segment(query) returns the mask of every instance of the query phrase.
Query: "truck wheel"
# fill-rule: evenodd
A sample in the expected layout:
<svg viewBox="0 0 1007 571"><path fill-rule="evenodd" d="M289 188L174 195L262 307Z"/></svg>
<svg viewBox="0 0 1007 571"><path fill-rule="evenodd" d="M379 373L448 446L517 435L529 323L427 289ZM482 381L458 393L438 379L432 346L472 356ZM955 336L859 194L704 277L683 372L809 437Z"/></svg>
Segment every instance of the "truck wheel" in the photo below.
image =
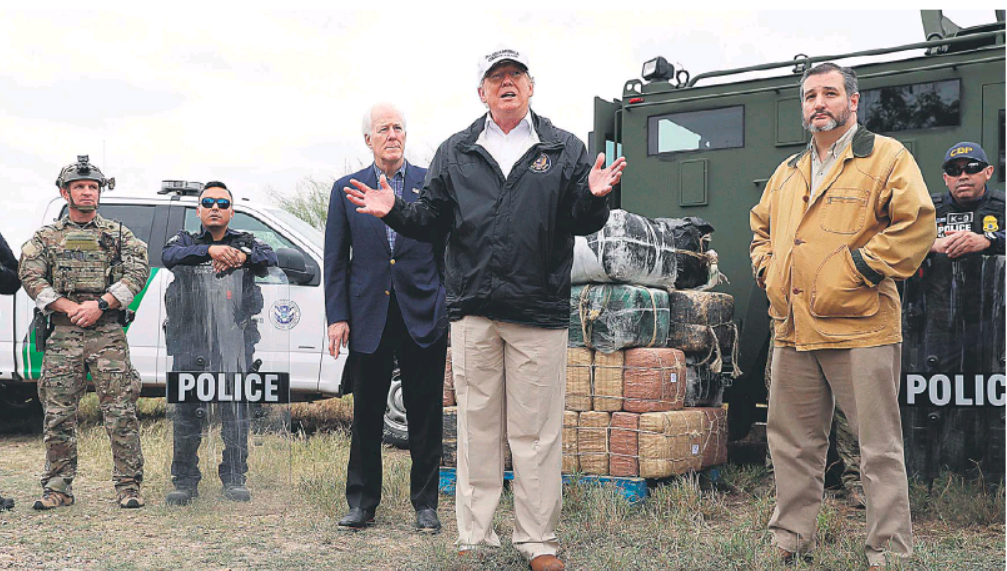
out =
<svg viewBox="0 0 1007 571"><path fill-rule="evenodd" d="M401 377L398 367L393 370L391 383L384 418L383 443L402 449L408 448L408 431L405 407L403 401Z"/></svg>

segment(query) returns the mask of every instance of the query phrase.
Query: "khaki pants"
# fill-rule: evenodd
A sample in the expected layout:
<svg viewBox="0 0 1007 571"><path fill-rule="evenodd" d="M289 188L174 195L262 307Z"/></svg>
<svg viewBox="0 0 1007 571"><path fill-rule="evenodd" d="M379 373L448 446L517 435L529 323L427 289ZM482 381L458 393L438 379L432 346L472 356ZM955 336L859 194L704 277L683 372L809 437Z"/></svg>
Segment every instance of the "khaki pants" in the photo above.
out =
<svg viewBox="0 0 1007 571"><path fill-rule="evenodd" d="M509 439L515 474L513 487L515 516L513 545L527 558L556 553L558 546L555 530L562 506L562 424L564 404L567 330L539 328L469 316L451 324L453 372L458 409L458 430L456 508L459 533L458 546L463 549L484 546L499 547L500 541L493 529L493 517L503 489L504 455L504 437Z"/></svg>
<svg viewBox="0 0 1007 571"><path fill-rule="evenodd" d="M844 411L860 443L862 482L867 501L867 530L866 553L870 564L884 564L885 552L907 556L912 553L912 534L898 397L900 369L901 343L877 347L797 352L793 347L774 347L767 430L767 438L776 473L777 504L769 526L779 546L791 552L806 552L814 541L816 520L822 501L828 436L836 400Z"/></svg>

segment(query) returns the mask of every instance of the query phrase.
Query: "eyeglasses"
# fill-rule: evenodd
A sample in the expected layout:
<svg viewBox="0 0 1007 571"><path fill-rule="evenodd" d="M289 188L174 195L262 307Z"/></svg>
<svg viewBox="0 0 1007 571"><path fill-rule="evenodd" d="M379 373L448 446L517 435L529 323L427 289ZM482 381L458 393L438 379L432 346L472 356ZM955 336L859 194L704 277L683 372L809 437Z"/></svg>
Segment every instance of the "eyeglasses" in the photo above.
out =
<svg viewBox="0 0 1007 571"><path fill-rule="evenodd" d="M215 204L222 210L226 210L230 208L231 204L231 200L224 198L215 198L207 197L202 199L200 203L203 208L211 209Z"/></svg>
<svg viewBox="0 0 1007 571"><path fill-rule="evenodd" d="M971 176L984 170L988 165L981 162L968 162L963 167L956 163L950 163L944 167L944 171L948 176L955 177L960 176L963 171Z"/></svg>
<svg viewBox="0 0 1007 571"><path fill-rule="evenodd" d="M494 84L502 82L506 76L515 81L519 79L526 72L519 70L511 70L509 71L501 71L485 76L489 81Z"/></svg>

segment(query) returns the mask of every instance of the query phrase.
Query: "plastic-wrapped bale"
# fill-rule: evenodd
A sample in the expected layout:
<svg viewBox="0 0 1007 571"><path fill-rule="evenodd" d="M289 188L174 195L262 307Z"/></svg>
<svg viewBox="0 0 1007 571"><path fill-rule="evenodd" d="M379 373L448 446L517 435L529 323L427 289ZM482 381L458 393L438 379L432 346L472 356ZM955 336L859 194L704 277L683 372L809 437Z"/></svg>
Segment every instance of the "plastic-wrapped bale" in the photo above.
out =
<svg viewBox="0 0 1007 571"><path fill-rule="evenodd" d="M669 241L652 219L617 209L611 211L608 221L603 229L586 237L575 239L574 261L571 275L573 283L604 283L608 282L644 284L657 287L674 286L677 269L675 242Z"/></svg>
<svg viewBox="0 0 1007 571"><path fill-rule="evenodd" d="M449 467L455 467L457 464L457 407L445 407L442 412L442 426L443 436L442 443L443 447L442 458L442 466Z"/></svg>
<svg viewBox="0 0 1007 571"><path fill-rule="evenodd" d="M731 385L731 378L723 373L715 373L707 365L700 365L686 364L686 390L684 406L689 407L718 407L722 405L724 390Z"/></svg>
<svg viewBox="0 0 1007 571"><path fill-rule="evenodd" d="M677 271L674 287L679 290L699 287L714 283L713 275L718 274L716 254L709 250L710 234L714 231L714 227L700 217L687 217L682 219L660 218L654 221L662 230L668 240L675 245Z"/></svg>
<svg viewBox="0 0 1007 571"><path fill-rule="evenodd" d="M578 417L577 441L580 469L583 473L598 475L608 475L609 468L608 463L609 458L608 437L610 415L606 412L581 412Z"/></svg>
<svg viewBox="0 0 1007 571"><path fill-rule="evenodd" d="M669 320L667 291L658 289L627 285L610 285L588 284L571 288L571 319L569 343L571 347L587 346L603 353L609 353L626 348L639 347L657 347L666 346Z"/></svg>
<svg viewBox="0 0 1007 571"><path fill-rule="evenodd" d="M607 354L599 352L595 352L593 371L593 389L592 408L596 411L613 412L623 410L623 380L625 353L621 351Z"/></svg>
<svg viewBox="0 0 1007 571"><path fill-rule="evenodd" d="M697 408L693 410L704 413L707 422L704 427L701 468L705 468L725 464L727 460L727 410L721 406L713 408Z"/></svg>
<svg viewBox="0 0 1007 571"><path fill-rule="evenodd" d="M562 471L565 473L572 473L579 472L580 468L578 449L578 413L573 411L564 411L562 435Z"/></svg>
<svg viewBox="0 0 1007 571"><path fill-rule="evenodd" d="M663 478L701 469L703 436L706 423L706 416L703 412L689 409L675 411L641 414L639 422L639 458L640 476L646 478Z"/></svg>
<svg viewBox="0 0 1007 571"><path fill-rule="evenodd" d="M733 321L734 305L733 297L727 294L716 292L682 291L669 291L669 333L666 345L680 349L695 359L709 365L716 372L724 371L724 362L730 363L732 375L736 376L741 372L736 370L737 344L737 329Z"/></svg>
<svg viewBox="0 0 1007 571"><path fill-rule="evenodd" d="M659 412L682 409L686 394L686 359L682 351L672 348L638 348L625 350L625 368L623 374L623 410L636 413Z"/></svg>
<svg viewBox="0 0 1007 571"><path fill-rule="evenodd" d="M609 471L611 476L624 477L635 477L639 475L639 446L638 442L639 422L640 414L625 412L616 412L611 415L610 444L610 452Z"/></svg>
<svg viewBox="0 0 1007 571"><path fill-rule="evenodd" d="M573 411L590 411L592 407L592 369L594 358L594 352L587 348L568 348L566 376L566 386L565 409Z"/></svg>
<svg viewBox="0 0 1007 571"><path fill-rule="evenodd" d="M709 281L712 268L716 267L707 251L713 227L700 218L670 219L652 219L618 209L611 212L605 227L597 233L575 239L574 257L571 275L572 283L630 283L656 287L696 287Z"/></svg>
<svg viewBox="0 0 1007 571"><path fill-rule="evenodd" d="M444 407L456 406L456 398L454 389L451 352L451 348L448 346L445 361L445 374L443 386L443 397L442 401Z"/></svg>

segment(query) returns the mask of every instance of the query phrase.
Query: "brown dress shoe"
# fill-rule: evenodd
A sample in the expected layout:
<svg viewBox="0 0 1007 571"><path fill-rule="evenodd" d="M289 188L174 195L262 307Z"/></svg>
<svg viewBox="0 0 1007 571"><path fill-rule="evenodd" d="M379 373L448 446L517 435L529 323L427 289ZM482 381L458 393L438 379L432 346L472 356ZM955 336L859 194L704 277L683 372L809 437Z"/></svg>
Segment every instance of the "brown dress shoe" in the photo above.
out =
<svg viewBox="0 0 1007 571"><path fill-rule="evenodd" d="M534 571L565 571L565 564L555 556L546 554L548 555L541 555L534 558L530 561L530 568Z"/></svg>

